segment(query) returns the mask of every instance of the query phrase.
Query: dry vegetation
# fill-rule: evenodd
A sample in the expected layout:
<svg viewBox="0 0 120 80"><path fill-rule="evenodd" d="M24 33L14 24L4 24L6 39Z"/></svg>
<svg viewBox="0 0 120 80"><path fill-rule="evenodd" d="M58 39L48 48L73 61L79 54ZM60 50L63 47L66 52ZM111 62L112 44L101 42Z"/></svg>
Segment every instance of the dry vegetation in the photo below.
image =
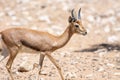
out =
<svg viewBox="0 0 120 80"><path fill-rule="evenodd" d="M61 65L64 76L67 80L119 80L120 78L120 4L120 0L67 0L0 0L0 31L1 31L8 28L15 27L24 27L33 29L38 30L46 31L52 34L56 35L60 35L65 29L68 24L67 20L69 15L70 15L70 10L74 8L77 10L80 6L82 9L82 17L83 25L87 28L88 32L88 36L75 35L71 38L70 42L63 48L60 49L56 51L51 55L55 58L56 58L57 62ZM31 70L33 66L34 63L38 63L39 58L39 54L25 54L28 53L40 53L33 51L29 51L29 49L23 48L23 49L17 57L14 62L12 67L13 75L15 78L15 80L36 80L38 72L38 71L37 67L35 70ZM46 56L43 67L43 72L44 72L48 74L45 76L39 76L41 80L60 80L60 77L56 69L48 59ZM1 62L0 63L0 80L10 80L5 65L8 58ZM29 72L20 73L18 70L20 66L30 70Z"/></svg>

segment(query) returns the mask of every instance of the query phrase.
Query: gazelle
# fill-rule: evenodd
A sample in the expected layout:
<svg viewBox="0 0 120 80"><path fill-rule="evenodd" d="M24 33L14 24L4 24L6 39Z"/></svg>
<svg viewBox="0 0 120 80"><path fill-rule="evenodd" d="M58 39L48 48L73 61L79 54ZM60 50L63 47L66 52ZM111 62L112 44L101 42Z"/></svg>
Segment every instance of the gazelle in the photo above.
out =
<svg viewBox="0 0 120 80"><path fill-rule="evenodd" d="M45 56L47 56L50 60L56 67L62 79L63 80L64 80L64 78L62 74L60 66L56 63L55 59L51 56L51 53L57 49L58 49L64 46L70 39L74 33L77 33L82 35L86 35L87 33L86 29L83 26L81 21L81 17L80 15L81 7L78 12L78 19L74 14L74 8L71 12L71 16L69 16L68 20L69 24L68 26L62 35L58 36L55 36L50 34L46 32L42 32L34 30L27 29L23 28L13 28L5 30L1 32L0 31L2 42L3 48L2 46L2 51L1 55L5 57L2 59L5 59L9 53L10 56L7 62L6 67L7 70L10 75L11 79L14 80L13 76L12 75L11 68L13 61L18 53L22 46L23 45L32 49L35 50L42 52L44 52L44 54L40 54L39 64L40 68L39 73L40 75L41 71L43 62Z"/></svg>

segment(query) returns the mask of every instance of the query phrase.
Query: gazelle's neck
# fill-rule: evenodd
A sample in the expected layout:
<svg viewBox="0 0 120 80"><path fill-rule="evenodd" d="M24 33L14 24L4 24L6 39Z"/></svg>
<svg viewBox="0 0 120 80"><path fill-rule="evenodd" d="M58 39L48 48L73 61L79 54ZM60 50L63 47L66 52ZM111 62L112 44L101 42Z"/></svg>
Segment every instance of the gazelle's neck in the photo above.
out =
<svg viewBox="0 0 120 80"><path fill-rule="evenodd" d="M72 29L73 28L69 25L62 35L58 37L57 42L56 40L57 44L57 47L62 47L69 41L73 34Z"/></svg>

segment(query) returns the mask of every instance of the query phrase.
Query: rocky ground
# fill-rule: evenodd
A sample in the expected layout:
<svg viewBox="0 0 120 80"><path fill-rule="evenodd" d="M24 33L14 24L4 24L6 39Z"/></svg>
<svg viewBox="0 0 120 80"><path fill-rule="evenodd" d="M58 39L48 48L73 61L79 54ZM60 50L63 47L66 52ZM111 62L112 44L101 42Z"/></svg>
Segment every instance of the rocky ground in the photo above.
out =
<svg viewBox="0 0 120 80"><path fill-rule="evenodd" d="M66 80L119 80L120 78L120 4L120 0L99 0L101 1L95 0L11 0L0 0L0 31L1 31L8 28L15 27L23 27L32 29L36 30L45 31L50 33L54 35L60 35L66 28L68 24L68 18L70 14L71 9L75 8L76 12L81 6L82 10L82 13L81 13L83 25L87 29L88 33L86 36L78 35L77 34L73 36L66 46L54 52L52 55L57 61L60 65L62 69L63 74ZM28 49L24 48L23 49L20 53L15 60L12 67L13 77L14 75L15 80L37 80L38 76L38 69L31 70L33 66L34 63L38 63L39 59L39 52L32 51ZM42 72L47 73L46 77L42 75L39 76L39 80L61 80L61 79L54 65L50 62L48 58L46 57L44 61ZM5 67L6 61L7 63L8 58L1 62L0 63L0 80L10 80L10 78L7 71ZM22 73L18 72L19 67L23 67L31 71L28 72L24 72ZM38 53L36 54L26 54L28 53Z"/></svg>

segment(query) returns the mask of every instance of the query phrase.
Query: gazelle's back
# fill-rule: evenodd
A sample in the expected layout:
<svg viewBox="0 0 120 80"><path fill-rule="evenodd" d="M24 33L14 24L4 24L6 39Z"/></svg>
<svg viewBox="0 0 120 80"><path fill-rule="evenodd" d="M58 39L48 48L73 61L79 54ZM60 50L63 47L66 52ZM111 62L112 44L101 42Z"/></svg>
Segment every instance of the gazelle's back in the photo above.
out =
<svg viewBox="0 0 120 80"><path fill-rule="evenodd" d="M14 45L12 44L17 45L22 45L23 43L23 45L39 51L42 51L47 50L45 51L50 50L51 50L56 46L52 46L53 42L54 44L55 36L51 35L50 34L46 32L42 32L28 29L22 28L11 28L13 29L8 29L4 31L1 33L2 35L3 40L8 40L4 42L8 43L6 44L12 45L10 44Z"/></svg>

